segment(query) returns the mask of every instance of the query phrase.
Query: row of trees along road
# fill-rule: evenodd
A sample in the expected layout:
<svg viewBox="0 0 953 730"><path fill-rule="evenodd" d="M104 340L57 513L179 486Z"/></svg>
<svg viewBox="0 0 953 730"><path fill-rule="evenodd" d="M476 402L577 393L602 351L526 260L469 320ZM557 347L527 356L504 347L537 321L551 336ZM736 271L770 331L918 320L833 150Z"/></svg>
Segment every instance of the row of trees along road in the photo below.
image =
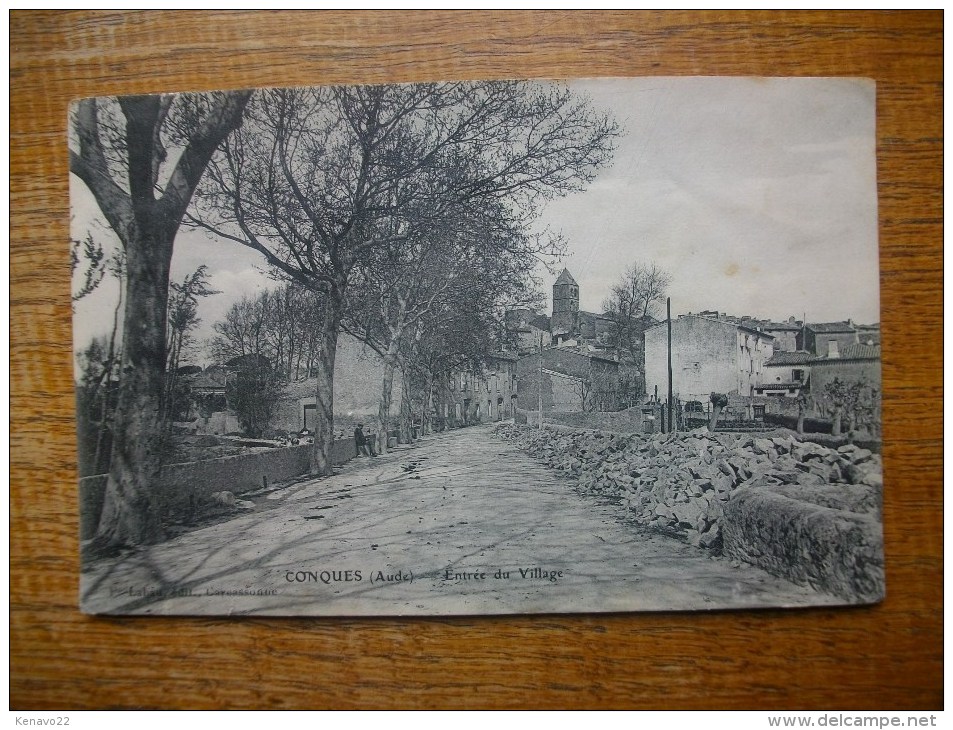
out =
<svg viewBox="0 0 953 730"><path fill-rule="evenodd" d="M153 541L161 537L160 501L155 491L161 463L149 437L158 430L162 411L169 267L174 237L183 219L214 236L258 251L277 274L324 298L315 355L317 413L311 472L331 474L333 375L338 333L346 327L386 353L422 364L448 359L440 350L440 334L460 315L451 304L462 299L481 309L471 314L476 322L508 296L519 295L507 285L525 279L535 262L559 250L559 238L530 231L549 199L583 189L610 157L619 131L615 122L560 85L514 81L270 90L162 97L124 97L113 103L85 99L74 107L71 170L86 183L125 248L127 267L122 378L106 499L94 548Z"/></svg>

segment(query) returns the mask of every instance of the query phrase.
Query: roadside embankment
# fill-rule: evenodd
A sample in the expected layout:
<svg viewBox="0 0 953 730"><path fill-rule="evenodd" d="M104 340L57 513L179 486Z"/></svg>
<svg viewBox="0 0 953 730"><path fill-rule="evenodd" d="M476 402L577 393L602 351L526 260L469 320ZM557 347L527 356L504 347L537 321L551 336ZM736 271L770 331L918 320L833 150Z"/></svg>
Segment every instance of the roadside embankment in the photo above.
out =
<svg viewBox="0 0 953 730"><path fill-rule="evenodd" d="M773 573L854 601L875 601L883 595L883 560L881 515L882 468L880 455L848 443L835 449L799 439L795 433L781 430L762 435L698 432L634 435L548 426L542 429L506 424L495 432L549 465L576 478L580 489L616 498L637 522L684 540L693 545L758 565Z"/></svg>

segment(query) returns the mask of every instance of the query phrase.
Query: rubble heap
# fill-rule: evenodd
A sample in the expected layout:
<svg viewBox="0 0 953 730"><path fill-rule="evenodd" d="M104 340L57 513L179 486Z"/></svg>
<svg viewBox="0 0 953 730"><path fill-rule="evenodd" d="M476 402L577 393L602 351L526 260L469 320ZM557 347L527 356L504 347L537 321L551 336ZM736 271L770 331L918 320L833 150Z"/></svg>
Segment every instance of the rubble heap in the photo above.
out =
<svg viewBox="0 0 953 730"><path fill-rule="evenodd" d="M497 428L497 433L553 468L575 476L581 489L619 499L637 522L707 549L760 565L771 572L852 598L882 593L881 487L882 471L880 455L849 443L834 449L801 439L786 429L762 435L711 433L703 429L685 433L635 435L579 430L556 426L540 429L508 424Z"/></svg>

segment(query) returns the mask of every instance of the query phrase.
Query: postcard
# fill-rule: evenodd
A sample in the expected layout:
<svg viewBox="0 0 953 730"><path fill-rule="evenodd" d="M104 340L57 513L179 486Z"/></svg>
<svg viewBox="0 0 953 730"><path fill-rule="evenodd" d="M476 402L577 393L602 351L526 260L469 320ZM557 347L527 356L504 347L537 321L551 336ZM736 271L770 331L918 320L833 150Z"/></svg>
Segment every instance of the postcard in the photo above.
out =
<svg viewBox="0 0 953 730"><path fill-rule="evenodd" d="M881 375L874 82L856 78L645 78L483 81L284 88L80 99L71 106L69 124L72 282L81 546L80 607L92 614L353 616L460 615L734 609L868 604L883 599Z"/></svg>

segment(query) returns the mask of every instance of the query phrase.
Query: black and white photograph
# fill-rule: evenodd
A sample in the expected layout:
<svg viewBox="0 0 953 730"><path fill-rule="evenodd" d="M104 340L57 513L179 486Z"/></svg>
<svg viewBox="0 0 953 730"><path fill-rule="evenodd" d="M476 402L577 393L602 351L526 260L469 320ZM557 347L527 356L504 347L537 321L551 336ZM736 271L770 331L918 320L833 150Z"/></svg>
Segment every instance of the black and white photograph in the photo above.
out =
<svg viewBox="0 0 953 730"><path fill-rule="evenodd" d="M81 566L79 606L90 614L353 616L528 614L744 609L871 604L885 598L882 510L881 355L874 81L855 78L644 77L325 86L89 98L73 102L69 115L70 222Z"/></svg>

